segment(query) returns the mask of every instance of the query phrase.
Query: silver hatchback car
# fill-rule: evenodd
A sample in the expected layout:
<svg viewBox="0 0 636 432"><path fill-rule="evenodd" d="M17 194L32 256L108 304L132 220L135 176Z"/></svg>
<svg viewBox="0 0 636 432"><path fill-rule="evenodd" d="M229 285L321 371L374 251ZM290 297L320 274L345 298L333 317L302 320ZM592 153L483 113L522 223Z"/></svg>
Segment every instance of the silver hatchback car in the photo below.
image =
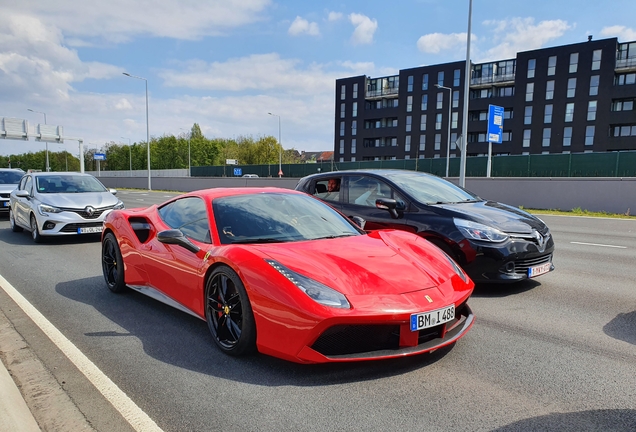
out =
<svg viewBox="0 0 636 432"><path fill-rule="evenodd" d="M10 196L11 191L16 188L21 178L24 174L24 171L20 169L0 168L0 212L3 213L8 212L9 208Z"/></svg>
<svg viewBox="0 0 636 432"><path fill-rule="evenodd" d="M19 232L25 229L31 232L33 240L37 243L41 242L44 236L57 236L101 233L105 216L114 209L121 209L125 206L115 195L117 191L113 189L108 189L91 174L61 172L57 173L35 172L23 175L17 188L10 195L9 219L13 232Z"/></svg>

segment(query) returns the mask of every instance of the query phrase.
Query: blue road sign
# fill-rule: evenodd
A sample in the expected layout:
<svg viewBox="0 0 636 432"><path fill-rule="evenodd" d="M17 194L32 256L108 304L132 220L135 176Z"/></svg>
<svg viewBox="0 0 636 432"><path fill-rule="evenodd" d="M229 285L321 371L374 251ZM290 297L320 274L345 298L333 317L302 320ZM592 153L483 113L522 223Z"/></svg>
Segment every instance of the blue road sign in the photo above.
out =
<svg viewBox="0 0 636 432"><path fill-rule="evenodd" d="M489 105L488 122L488 142L500 144L502 143L503 128L503 124L504 108L499 106Z"/></svg>
<svg viewBox="0 0 636 432"><path fill-rule="evenodd" d="M106 155L103 153L95 153L94 156L94 160L106 160Z"/></svg>
<svg viewBox="0 0 636 432"><path fill-rule="evenodd" d="M234 168L233 171L234 172L234 176L242 176L242 168Z"/></svg>

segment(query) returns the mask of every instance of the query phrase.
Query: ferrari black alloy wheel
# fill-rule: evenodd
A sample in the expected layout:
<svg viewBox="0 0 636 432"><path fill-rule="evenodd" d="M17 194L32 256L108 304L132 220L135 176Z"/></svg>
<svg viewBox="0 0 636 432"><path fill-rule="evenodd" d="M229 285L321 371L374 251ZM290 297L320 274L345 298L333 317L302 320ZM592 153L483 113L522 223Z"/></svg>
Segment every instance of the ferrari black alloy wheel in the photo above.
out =
<svg viewBox="0 0 636 432"><path fill-rule="evenodd" d="M237 356L255 351L256 330L252 310L244 285L236 273L225 265L215 269L207 280L205 292L206 297L206 321L216 343L223 352Z"/></svg>
<svg viewBox="0 0 636 432"><path fill-rule="evenodd" d="M104 278L108 287L112 292L119 293L126 291L126 286L124 282L124 269L122 256L116 238L112 233L106 234L102 243L102 266Z"/></svg>

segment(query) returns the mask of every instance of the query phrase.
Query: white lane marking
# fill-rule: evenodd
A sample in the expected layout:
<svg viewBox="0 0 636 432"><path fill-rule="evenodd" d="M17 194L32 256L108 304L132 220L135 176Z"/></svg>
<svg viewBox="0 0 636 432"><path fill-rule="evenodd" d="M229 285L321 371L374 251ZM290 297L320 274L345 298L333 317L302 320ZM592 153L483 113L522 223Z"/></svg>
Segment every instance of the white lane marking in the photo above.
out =
<svg viewBox="0 0 636 432"><path fill-rule="evenodd" d="M580 242L569 242L572 244L587 245L592 246L605 247L614 248L627 249L627 247L623 246L609 245L603 244L599 244Z"/></svg>
<svg viewBox="0 0 636 432"><path fill-rule="evenodd" d="M162 431L154 421L140 408L113 382L70 341L55 327L6 280L0 274L0 286L32 320L87 378L95 387L113 406L136 431Z"/></svg>

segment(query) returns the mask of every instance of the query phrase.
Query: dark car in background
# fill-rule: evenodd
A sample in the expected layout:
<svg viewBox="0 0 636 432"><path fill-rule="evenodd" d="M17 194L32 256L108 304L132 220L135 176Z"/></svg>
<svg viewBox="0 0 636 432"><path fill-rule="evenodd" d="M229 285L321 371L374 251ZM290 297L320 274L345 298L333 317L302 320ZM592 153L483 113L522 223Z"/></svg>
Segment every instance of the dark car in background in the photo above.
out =
<svg viewBox="0 0 636 432"><path fill-rule="evenodd" d="M366 221L365 230L398 229L416 233L437 246L458 262L475 282L514 282L536 277L554 270L552 259L555 246L549 229L542 220L516 207L484 199L440 177L415 171L384 169L367 169L320 173L301 178L296 188L323 200L349 217L361 217Z"/></svg>

